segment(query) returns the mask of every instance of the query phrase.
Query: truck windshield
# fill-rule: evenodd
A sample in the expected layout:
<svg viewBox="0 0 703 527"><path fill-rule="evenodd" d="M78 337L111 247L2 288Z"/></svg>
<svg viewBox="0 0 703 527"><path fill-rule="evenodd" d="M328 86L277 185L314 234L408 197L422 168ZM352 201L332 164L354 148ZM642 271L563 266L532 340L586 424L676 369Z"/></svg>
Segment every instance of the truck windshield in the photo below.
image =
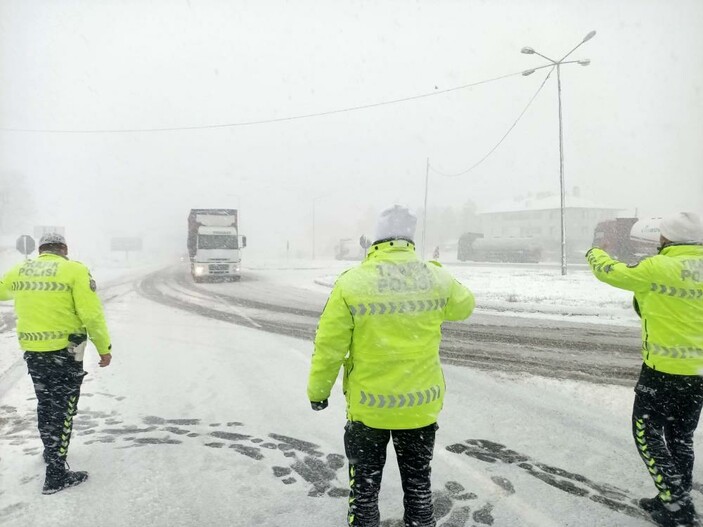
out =
<svg viewBox="0 0 703 527"><path fill-rule="evenodd" d="M238 243L237 236L225 235L198 235L198 249L238 249Z"/></svg>

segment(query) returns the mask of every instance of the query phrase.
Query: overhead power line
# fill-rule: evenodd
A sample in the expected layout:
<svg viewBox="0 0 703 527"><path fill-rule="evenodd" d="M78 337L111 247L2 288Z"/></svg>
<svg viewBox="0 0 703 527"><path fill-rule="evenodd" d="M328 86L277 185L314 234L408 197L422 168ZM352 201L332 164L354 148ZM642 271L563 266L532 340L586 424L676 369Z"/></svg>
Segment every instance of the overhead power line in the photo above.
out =
<svg viewBox="0 0 703 527"><path fill-rule="evenodd" d="M472 171L484 162L489 156L494 153L516 126L543 88L555 68L553 66L549 71L537 90L528 102L516 119L497 143L480 159L470 167L460 172L454 173L445 173L430 165L429 168L436 174L446 177L456 177L464 175Z"/></svg>
<svg viewBox="0 0 703 527"><path fill-rule="evenodd" d="M431 92L402 98L355 106L319 112L275 118L216 124L212 124L189 126L121 129L52 129L30 128L14 128L0 127L0 131L22 133L84 134L108 134L131 133L148 133L199 130L238 127L261 125L306 119L321 117L369 109L387 105L402 103L462 90L508 78L513 76L522 75L521 71L441 90L437 89Z"/></svg>

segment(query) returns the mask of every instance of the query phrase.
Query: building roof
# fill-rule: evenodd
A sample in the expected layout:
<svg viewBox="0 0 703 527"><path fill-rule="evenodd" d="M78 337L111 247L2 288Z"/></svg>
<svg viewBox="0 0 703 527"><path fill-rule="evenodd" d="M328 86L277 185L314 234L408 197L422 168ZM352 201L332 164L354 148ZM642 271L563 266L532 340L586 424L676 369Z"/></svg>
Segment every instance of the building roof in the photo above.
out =
<svg viewBox="0 0 703 527"><path fill-rule="evenodd" d="M559 194L554 194L540 193L534 196L523 197L505 201L478 211L479 214L484 214L546 210L559 210L561 207ZM618 211L623 209L597 205L596 203L580 196L574 196L567 193L565 200L565 209L592 209L614 211Z"/></svg>

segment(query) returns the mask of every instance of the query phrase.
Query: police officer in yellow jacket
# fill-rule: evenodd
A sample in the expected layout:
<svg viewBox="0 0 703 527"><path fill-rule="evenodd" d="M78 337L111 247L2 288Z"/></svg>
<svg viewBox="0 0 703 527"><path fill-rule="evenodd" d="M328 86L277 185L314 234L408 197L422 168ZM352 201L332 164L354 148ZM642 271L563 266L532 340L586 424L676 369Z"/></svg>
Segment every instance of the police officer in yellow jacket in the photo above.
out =
<svg viewBox="0 0 703 527"><path fill-rule="evenodd" d="M698 423L703 401L703 230L700 217L692 213L680 213L663 219L660 226L661 246L658 255L646 259L635 265L628 265L610 258L602 248L592 248L586 256L595 276L603 282L635 293L634 304L642 320L642 357L644 362L635 390L636 394L633 411L633 434L639 452L658 490L657 497L640 499L640 506L649 512L654 520L661 526L682 526L699 525L690 495L694 457L693 435Z"/></svg>
<svg viewBox="0 0 703 527"><path fill-rule="evenodd" d="M462 320L470 315L474 306L474 295L435 262L422 262L415 253L414 238L416 219L407 209L396 205L380 214L375 239L361 265L342 274L337 280L319 321L309 377L307 394L314 410L324 409L340 369L344 365L343 390L345 394L348 420L345 430L345 450L349 461L350 495L347 521L350 526L377 527L380 521L378 498L388 442L392 438L399 466L404 494L405 526L427 527L436 525L431 497L430 466L433 452L437 418L443 404L445 385L439 357L442 323L447 320Z"/></svg>
<svg viewBox="0 0 703 527"><path fill-rule="evenodd" d="M44 459L47 465L43 494L50 494L81 483L88 478L87 472L67 470L66 459L83 378L86 373L83 369L83 354L87 338L93 342L100 356L100 367L109 366L111 359L111 346L101 304L96 293L96 286L87 268L80 263L67 260L68 249L63 235L51 233L40 238L38 258L21 263L4 275L0 282L0 300L13 299L17 320L17 335L37 397L38 428L44 447Z"/></svg>

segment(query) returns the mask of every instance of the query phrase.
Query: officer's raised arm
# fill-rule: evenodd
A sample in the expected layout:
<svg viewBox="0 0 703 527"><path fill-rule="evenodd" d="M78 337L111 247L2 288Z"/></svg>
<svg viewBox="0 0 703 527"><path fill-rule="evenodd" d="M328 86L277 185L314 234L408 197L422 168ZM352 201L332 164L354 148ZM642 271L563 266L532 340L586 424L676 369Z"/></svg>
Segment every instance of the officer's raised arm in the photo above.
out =
<svg viewBox="0 0 703 527"><path fill-rule="evenodd" d="M456 279L452 279L452 285L450 294L445 311L445 318L449 321L456 321L463 320L469 317L473 311L475 306L475 301L474 296L470 290Z"/></svg>
<svg viewBox="0 0 703 527"><path fill-rule="evenodd" d="M586 258L591 269L594 275L598 280L618 288L630 291L647 291L651 286L652 280L651 265L651 261L646 259L637 264L629 265L623 262L616 260L609 256L606 251L598 247L593 247L586 254Z"/></svg>

